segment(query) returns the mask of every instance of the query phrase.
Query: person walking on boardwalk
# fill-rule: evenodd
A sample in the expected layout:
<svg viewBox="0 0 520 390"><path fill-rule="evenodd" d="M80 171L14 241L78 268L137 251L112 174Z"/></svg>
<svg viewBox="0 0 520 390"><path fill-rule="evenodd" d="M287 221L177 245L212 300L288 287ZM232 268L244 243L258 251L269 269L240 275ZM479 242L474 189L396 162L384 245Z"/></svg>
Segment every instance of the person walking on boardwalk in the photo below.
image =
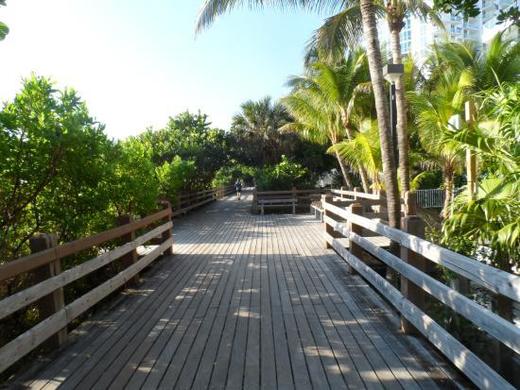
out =
<svg viewBox="0 0 520 390"><path fill-rule="evenodd" d="M237 178L236 182L235 183L235 188L237 195L237 199L240 200L241 198L242 183L241 183L240 179Z"/></svg>

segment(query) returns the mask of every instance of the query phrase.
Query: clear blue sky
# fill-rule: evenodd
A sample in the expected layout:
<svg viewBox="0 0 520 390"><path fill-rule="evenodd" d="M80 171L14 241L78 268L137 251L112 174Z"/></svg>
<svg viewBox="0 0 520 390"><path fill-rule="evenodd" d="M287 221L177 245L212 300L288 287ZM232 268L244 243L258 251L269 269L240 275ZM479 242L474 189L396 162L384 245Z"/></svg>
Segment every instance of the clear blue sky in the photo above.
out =
<svg viewBox="0 0 520 390"><path fill-rule="evenodd" d="M67 86L74 87L87 102L92 115L107 125L107 133L112 137L121 138L140 132L147 126L161 127L167 118L187 109L207 113L215 126L227 128L233 114L237 112L241 102L269 95L278 98L288 91L283 85L289 75L301 73L305 44L312 32L320 23L323 16L290 10L283 11L265 10L237 10L218 19L214 25L196 37L194 32L195 20L203 0L7 0L7 7L0 9L0 19L9 25L11 32L5 41L0 42L0 101L12 98L21 85L21 80L32 72L52 77L60 87Z"/></svg>

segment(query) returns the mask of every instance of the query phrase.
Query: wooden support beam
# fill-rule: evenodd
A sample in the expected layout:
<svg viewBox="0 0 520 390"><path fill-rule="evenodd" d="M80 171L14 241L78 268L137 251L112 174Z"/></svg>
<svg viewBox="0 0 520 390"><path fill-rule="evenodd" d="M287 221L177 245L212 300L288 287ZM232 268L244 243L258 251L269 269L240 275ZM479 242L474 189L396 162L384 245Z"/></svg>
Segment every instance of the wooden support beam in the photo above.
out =
<svg viewBox="0 0 520 390"><path fill-rule="evenodd" d="M53 292L46 296L38 300L37 305L40 318L42 321L59 311L64 307L64 297L63 288L58 288ZM61 273L61 260L59 258L51 262L36 269L32 272L34 283L42 282ZM43 233L35 236L30 239L30 248L32 253L40 252L57 246L57 235ZM59 329L59 331L47 341L47 345L52 348L58 348L66 342L67 338L67 328Z"/></svg>
<svg viewBox="0 0 520 390"><path fill-rule="evenodd" d="M364 252L363 248L354 242L350 241L350 251L352 255L360 259L363 259ZM357 215L363 216L363 205L359 203L355 203L349 206L350 212ZM361 236L363 236L363 227L360 226L349 221L348 226L348 230ZM349 273L353 274L357 273L353 267L349 263L348 268Z"/></svg>
<svg viewBox="0 0 520 390"><path fill-rule="evenodd" d="M161 201L161 205L163 209L170 210L170 213L166 216L165 216L163 220L165 223L170 222L171 222L172 219L171 206L170 202L166 201ZM164 242L168 240L172 237L172 229L168 229L162 233L162 242ZM171 245L164 253L163 251L163 255L168 256L173 254L173 250Z"/></svg>
<svg viewBox="0 0 520 390"><path fill-rule="evenodd" d="M138 259L137 251L135 249L120 257L120 263L122 264L124 269L126 269L133 265ZM117 218L117 224L121 226L134 222L132 216L128 215L122 215ZM124 244L132 241L136 239L135 231L132 231L127 234L121 237L121 243ZM139 275L137 274L131 279L127 282L126 287L132 286L136 286L139 282Z"/></svg>
<svg viewBox="0 0 520 390"><path fill-rule="evenodd" d="M342 235L336 231L334 230L333 226L329 225L328 223L324 222L325 234L334 238L338 238L342 237ZM326 203L333 204L333 195L331 194L325 194L327 195L322 195L322 206ZM323 215L335 219L341 219L336 215L329 211L326 211L324 207ZM332 249L332 247L330 243L326 239L325 244L325 248L328 249Z"/></svg>
<svg viewBox="0 0 520 390"><path fill-rule="evenodd" d="M411 302L420 309L424 311L425 307L426 294L423 289L418 286L401 275L401 293ZM424 238L425 232L425 225L423 220L417 215L407 215L402 220L402 230L407 233L411 234L418 237ZM405 247L401 247L401 259L412 266L421 271L426 272L428 260L417 253ZM401 316L401 329L406 334L414 334L416 335L420 333L404 316Z"/></svg>

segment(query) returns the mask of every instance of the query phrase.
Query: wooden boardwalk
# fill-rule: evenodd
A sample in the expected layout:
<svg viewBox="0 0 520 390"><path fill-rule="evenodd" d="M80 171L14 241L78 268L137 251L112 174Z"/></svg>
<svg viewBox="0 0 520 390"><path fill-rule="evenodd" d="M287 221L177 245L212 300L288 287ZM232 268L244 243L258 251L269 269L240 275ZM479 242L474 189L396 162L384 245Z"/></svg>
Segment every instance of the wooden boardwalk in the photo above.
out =
<svg viewBox="0 0 520 390"><path fill-rule="evenodd" d="M19 388L49 389L59 387L65 389L105 388L254 389L431 388L450 388L456 385L450 370L437 354L419 340L398 332L398 318L360 277L348 275L344 264L334 252L324 249L321 224L309 215L289 215L273 214L258 216L249 214L250 197L239 202L233 199L220 201L174 223L175 256L160 259L145 276L139 288L130 291L76 330L77 338L51 361L14 385Z"/></svg>

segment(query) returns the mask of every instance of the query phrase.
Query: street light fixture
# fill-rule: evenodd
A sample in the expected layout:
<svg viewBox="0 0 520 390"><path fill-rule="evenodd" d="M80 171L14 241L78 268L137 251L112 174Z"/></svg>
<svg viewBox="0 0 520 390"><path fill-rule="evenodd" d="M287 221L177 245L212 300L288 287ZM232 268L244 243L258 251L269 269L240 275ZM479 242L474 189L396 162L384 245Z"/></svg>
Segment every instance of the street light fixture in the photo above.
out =
<svg viewBox="0 0 520 390"><path fill-rule="evenodd" d="M398 165L397 138L397 133L396 129L397 121L396 95L395 90L395 83L404 72L404 68L403 64L395 64L389 63L383 67L383 75L386 80L390 83L390 113L391 131L391 135L393 146L394 160Z"/></svg>

